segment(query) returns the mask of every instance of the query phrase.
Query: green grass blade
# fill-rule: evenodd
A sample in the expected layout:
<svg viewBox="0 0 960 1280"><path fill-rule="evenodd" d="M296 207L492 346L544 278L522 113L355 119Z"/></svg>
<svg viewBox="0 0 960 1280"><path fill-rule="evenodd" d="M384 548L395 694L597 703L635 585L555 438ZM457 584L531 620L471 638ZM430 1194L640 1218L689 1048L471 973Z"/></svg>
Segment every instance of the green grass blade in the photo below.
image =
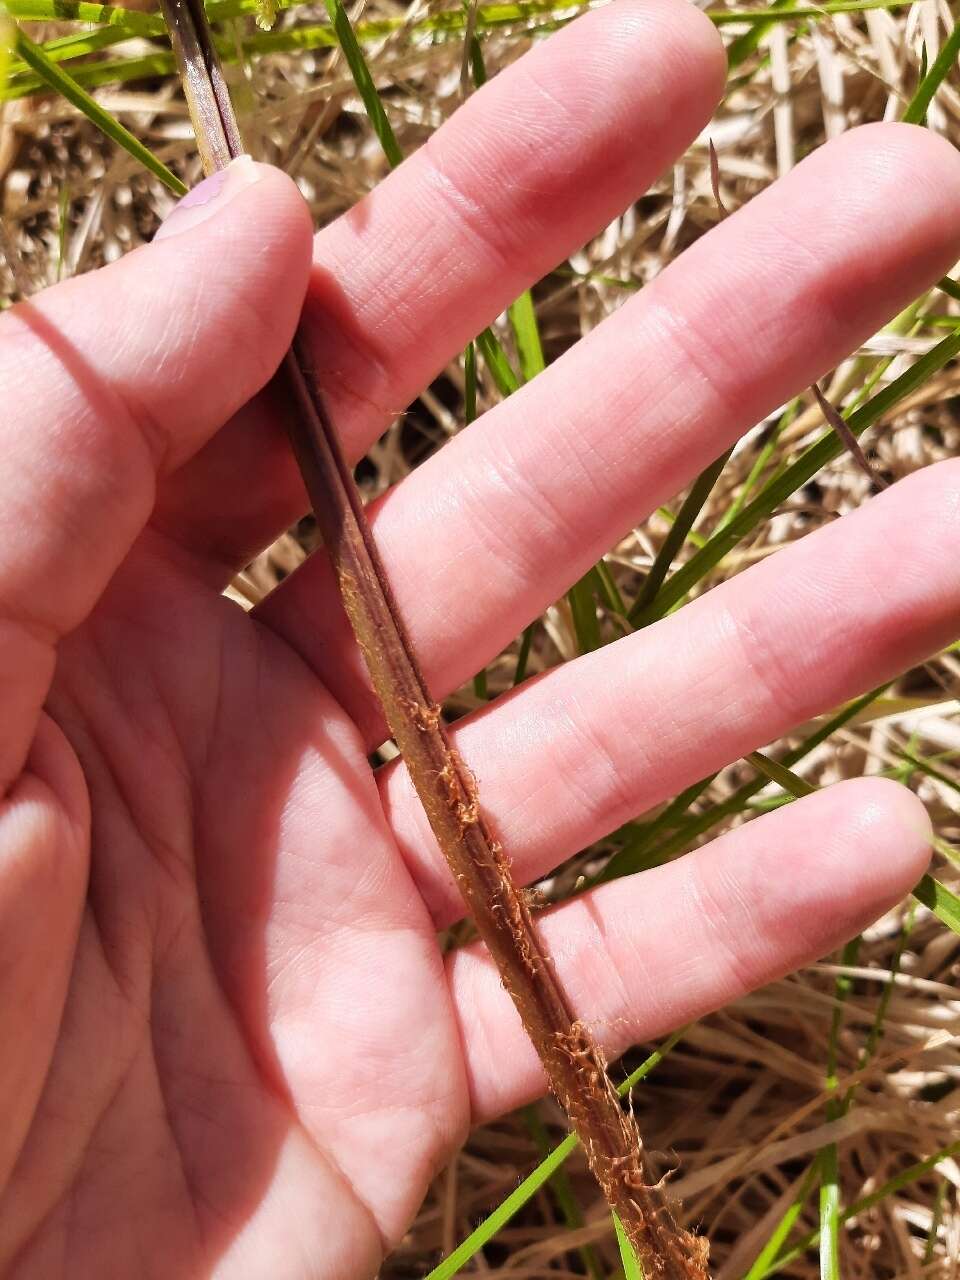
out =
<svg viewBox="0 0 960 1280"><path fill-rule="evenodd" d="M71 20L125 26L131 35L162 36L165 32L160 18L115 6L89 3L84 0L10 0L9 11L18 19L42 21ZM855 2L829 3L820 8L716 10L707 13L720 26L728 23L751 24L765 31L772 22L800 20L819 21L832 13L908 7L912 0L859 0ZM476 30L491 30L517 23L526 24L527 34L564 25L578 15L576 10L558 10L553 0L525 0L519 3L483 5L476 10ZM354 33L356 44L378 41L402 31L409 40L427 35L436 40L459 38L467 22L463 10L445 10L409 24L404 18L377 19L358 24ZM329 24L296 27L257 34L221 52L226 60L234 61L241 55L337 47L337 35ZM163 51L139 57L86 64L76 67L76 78L89 88L170 74L175 70L173 56ZM261 0L211 0L207 10L212 22L257 14ZM19 76L3 89L2 98L15 99L40 91L45 83L34 76ZM276 7L281 10L304 4L309 0L277 0ZM546 19L537 26L538 15Z"/></svg>
<svg viewBox="0 0 960 1280"><path fill-rule="evenodd" d="M930 778L939 782L956 792L960 793L960 783L944 773L924 757L905 751L900 753L902 759Z"/></svg>
<svg viewBox="0 0 960 1280"><path fill-rule="evenodd" d="M477 341L496 385L502 396L508 396L518 389L521 381L528 382L545 368L545 363L531 294L527 289L508 307L508 318L514 333L520 364L520 377L518 378L507 355L492 329L486 328ZM473 38L474 49L471 64L475 87L479 88L486 82L487 76L481 48Z"/></svg>
<svg viewBox="0 0 960 1280"><path fill-rule="evenodd" d="M766 470L779 442L781 434L795 416L799 401L795 400L781 416L760 449L748 475L727 509L723 514L716 527L718 532L723 530L735 519Z"/></svg>
<svg viewBox="0 0 960 1280"><path fill-rule="evenodd" d="M82 57L131 38L130 33L118 27L102 27L92 31L83 31L49 40L37 46L53 61L63 62ZM26 63L17 58L9 65L8 74L12 77L20 77L32 75Z"/></svg>
<svg viewBox="0 0 960 1280"><path fill-rule="evenodd" d="M467 426L476 419L477 403L477 377L476 344L472 341L467 344L464 354L464 421ZM486 669L482 669L473 678L473 689L476 696L482 701L488 700L488 681Z"/></svg>
<svg viewBox="0 0 960 1280"><path fill-rule="evenodd" d="M826 1089L836 1096L838 1083L839 1043L844 1021L845 1006L852 989L852 982L846 970L857 964L862 938L858 935L846 943L841 953L840 962L841 971L835 980L834 1003L827 1052ZM845 1109L834 1096L828 1104L828 1119L837 1119Z"/></svg>
<svg viewBox="0 0 960 1280"><path fill-rule="evenodd" d="M927 873L913 890L914 896L956 934L960 934L960 898L945 886Z"/></svg>
<svg viewBox="0 0 960 1280"><path fill-rule="evenodd" d="M565 1171L561 1167L552 1176L550 1189L568 1228L575 1231L584 1225L583 1215ZM548 1158L551 1151L549 1134L540 1114L537 1104L531 1104L523 1109L524 1121L542 1159ZM593 1280L603 1280L603 1272L595 1251L591 1245L583 1245L577 1251L587 1273Z"/></svg>
<svg viewBox="0 0 960 1280"><path fill-rule="evenodd" d="M764 22L757 22L745 33L734 40L729 47L727 51L728 72L731 72L749 58L759 47L763 39L773 28L776 24L776 19L769 18ZM788 7L790 0L774 0L772 10L782 10Z"/></svg>
<svg viewBox="0 0 960 1280"><path fill-rule="evenodd" d="M644 869L647 855L650 849L656 847L656 840L662 835L678 827L690 807L716 778L716 772L696 782L675 797L656 818L641 824L639 828L598 874L589 887Z"/></svg>
<svg viewBox="0 0 960 1280"><path fill-rule="evenodd" d="M172 53L159 51L130 59L106 60L79 64L70 71L74 83L88 90L107 84L169 76L176 71L175 60ZM0 91L0 100L13 100L41 92L50 87L45 79L38 75L20 75Z"/></svg>
<svg viewBox="0 0 960 1280"><path fill-rule="evenodd" d="M46 85L61 95L79 110L99 129L178 196L185 195L187 188L181 180L121 123L98 103L60 67L41 50L19 27L16 36L16 52Z"/></svg>
<svg viewBox="0 0 960 1280"><path fill-rule="evenodd" d="M816 1163L820 1173L819 1204L819 1239L821 1280L840 1280L839 1241L840 1217L839 1162L837 1143L831 1142L820 1150ZM856 963L862 939L858 936L846 943L841 954L841 971L836 978L834 1004L828 1043L825 1085L830 1095L826 1107L827 1122L835 1121L844 1114L850 1102L837 1096L838 1080L839 1042L844 1020L845 1006L853 985L846 970ZM810 794L807 783L793 791L795 795ZM803 782L792 775L796 783Z"/></svg>
<svg viewBox="0 0 960 1280"><path fill-rule="evenodd" d="M535 623L531 623L523 630L513 680L514 688L526 678Z"/></svg>
<svg viewBox="0 0 960 1280"><path fill-rule="evenodd" d="M505 397L510 395L517 390L520 384L517 375L513 369L501 345L496 338L491 329L487 328L476 339L477 346L500 394Z"/></svg>
<svg viewBox="0 0 960 1280"><path fill-rule="evenodd" d="M67 234L70 200L70 193L69 188L65 182L60 189L58 197L58 222L57 235L58 249L56 269L56 278L58 282L62 277L66 261Z"/></svg>
<svg viewBox="0 0 960 1280"><path fill-rule="evenodd" d="M839 1231L843 1222L870 1207L884 1197L924 1172L947 1156L942 1152L892 1180L872 1196L867 1197L845 1211L840 1210L837 1144L831 1143L820 1151L817 1160L808 1172L801 1190L744 1280L759 1280L781 1269L819 1240L821 1280L840 1280L839 1247ZM848 975L841 971L836 981L836 997L828 1046L827 1087L833 1094L827 1106L827 1121L836 1120L848 1110L853 1100L852 1088L843 1098L837 1096L839 1035L843 1020L843 1008L852 986ZM811 1233L782 1258L777 1255L799 1213L817 1172L821 1180L819 1201L820 1221L818 1233ZM847 944L841 956L841 965L845 970L857 962L861 940L858 936ZM869 1040L858 1065L861 1069L875 1046ZM795 779L795 790L801 794L807 794L803 780ZM923 877L942 890L931 877ZM955 909L960 908L960 900L954 899ZM882 1015L878 1010L878 1019L882 1023Z"/></svg>
<svg viewBox="0 0 960 1280"><path fill-rule="evenodd" d="M215 40L223 62L232 63L249 59L254 55L338 48L336 35L330 25L326 23L318 26L291 27L269 32L263 32L230 42ZM89 88L107 84L116 85L140 79L171 75L176 69L172 54L158 49L155 53L111 60L78 63L74 73L77 80ZM2 99L13 100L41 91L44 86L36 77L21 75L3 90ZM379 21L358 29L356 38L370 41L382 39L388 23ZM530 28L527 34L532 34L537 28Z"/></svg>
<svg viewBox="0 0 960 1280"><path fill-rule="evenodd" d="M167 32L163 20L158 16L107 4L88 3L83 0L6 0L5 7L10 17L19 21L77 21L100 25L119 26L125 28L131 35L146 36L163 36Z"/></svg>
<svg viewBox="0 0 960 1280"><path fill-rule="evenodd" d="M907 6L913 0L830 0L816 8L798 5L780 7L731 9L708 9L703 12L718 26L746 23L759 23L765 25L799 19L817 21L836 13L857 13L877 9L894 9Z"/></svg>
<svg viewBox="0 0 960 1280"><path fill-rule="evenodd" d="M858 1062L858 1074L868 1064L875 1054L883 1032L884 1023L900 969L907 942L914 926L916 914L916 904L911 904L900 932L891 965L889 975L882 990L875 1015ZM856 1091L856 1084L852 1084L845 1097L845 1109L852 1105Z"/></svg>
<svg viewBox="0 0 960 1280"><path fill-rule="evenodd" d="M749 754L745 759L760 773L770 780L776 783L795 798L799 798L813 794L818 789L799 777L786 766L757 751Z"/></svg>
<svg viewBox="0 0 960 1280"><path fill-rule="evenodd" d="M802 1211L807 1198L816 1180L818 1169L815 1161L806 1172L795 1197L783 1215L761 1251L745 1276L743 1280L759 1280L769 1272Z"/></svg>
<svg viewBox="0 0 960 1280"><path fill-rule="evenodd" d="M941 1149L933 1155L907 1168L887 1181L873 1192L861 1198L840 1213L840 1225L851 1219L870 1210L887 1198L931 1172L941 1163L960 1154L960 1140ZM809 1233L787 1252L776 1259L768 1269L750 1280L761 1280L784 1269L806 1253L816 1241L816 1233Z"/></svg>
<svg viewBox="0 0 960 1280"><path fill-rule="evenodd" d="M819 1162L821 1177L819 1197L820 1224L819 1233L820 1267L821 1280L840 1280L839 1245L839 1223L840 1217L838 1171L838 1156L836 1144L832 1143L821 1151Z"/></svg>
<svg viewBox="0 0 960 1280"><path fill-rule="evenodd" d="M922 1261L925 1268L933 1259L939 1230L942 1220L948 1185L946 1179L941 1179L937 1187L930 1226L925 1244Z"/></svg>
<svg viewBox="0 0 960 1280"><path fill-rule="evenodd" d="M633 1250L624 1230L619 1216L613 1211L612 1217L624 1275L624 1280L645 1280L643 1269Z"/></svg>
<svg viewBox="0 0 960 1280"><path fill-rule="evenodd" d="M652 604L671 566L714 488L732 452L732 447L713 462L697 477L681 507L645 579L642 587L628 615L629 620L633 622Z"/></svg>
<svg viewBox="0 0 960 1280"><path fill-rule="evenodd" d="M772 479L726 528L716 532L698 552L664 583L654 602L636 618L636 626L643 626L663 616L710 572L745 537L798 489L841 453L844 445L832 430L810 445L793 463ZM902 374L853 413L846 421L854 435L858 435L888 414L899 402L960 353L960 332L954 332L943 339Z"/></svg>
<svg viewBox="0 0 960 1280"><path fill-rule="evenodd" d="M595 567L598 576L600 592L604 603L611 612L623 617L626 611L626 607L615 580L606 561L600 560Z"/></svg>
<svg viewBox="0 0 960 1280"><path fill-rule="evenodd" d="M514 332L522 377L525 382L529 381L545 369L545 361L531 293L528 289L508 308L508 317Z"/></svg>
<svg viewBox="0 0 960 1280"><path fill-rule="evenodd" d="M340 0L324 0L337 40L343 52L360 98L389 165L394 169L403 161L403 154L387 116L372 76L356 35ZM486 329L477 339L477 345L501 394L507 396L517 389L519 382L501 346L490 329Z"/></svg>
<svg viewBox="0 0 960 1280"><path fill-rule="evenodd" d="M658 865L688 848L693 841L727 817L742 812L750 801L769 781L767 773L759 772L757 778L745 784L722 802L680 824L674 824L675 830L651 850L641 834L640 841L643 856L638 857L635 842L631 841L613 855L599 878L605 881L629 874L646 866ZM815 730L796 747L785 753L781 764L788 768L797 763L840 728L861 713L888 688L887 683L851 702ZM695 792L699 794L713 779L706 779L693 785L678 801Z"/></svg>
<svg viewBox="0 0 960 1280"><path fill-rule="evenodd" d="M960 897L927 873L913 889L913 895L955 933L960 934ZM755 752L749 759L757 762L757 767L769 777L784 785L795 798L802 798L816 790L781 764L775 768L778 776L774 777L773 762Z"/></svg>
<svg viewBox="0 0 960 1280"><path fill-rule="evenodd" d="M163 24L156 16L138 13L119 6L88 3L84 0L10 0L10 13L18 19L42 21L72 20L125 26L131 35L163 36ZM476 29L491 30L517 23L525 23L527 35L565 25L577 15L578 10L557 10L554 0L524 0L522 3L480 5L476 12ZM337 47L337 35L328 23L260 33L220 51L227 61L255 54ZM829 3L818 9L778 9L716 10L707 12L719 26L727 23L756 24L758 30L778 21L818 21L834 12L848 12L907 7L912 0L869 0L865 3ZM354 32L356 44L375 42L401 31L408 40L428 35L437 40L460 37L467 21L462 10L445 10L409 24L405 18L377 19L358 24ZM76 68L76 79L89 88L145 78L167 76L176 69L170 53L160 50L140 57L82 64ZM212 22L257 14L261 0L211 0L207 10ZM15 99L40 91L45 83L36 77L20 75L3 89L2 99ZM309 0L278 0L276 7L281 10L306 4ZM538 14L546 19L537 26Z"/></svg>
<svg viewBox="0 0 960 1280"><path fill-rule="evenodd" d="M581 655L599 649L602 643L598 618L596 596L605 594L605 586L595 566L589 570L567 593L578 651ZM523 382L529 382L545 369L545 360L531 292L527 290L508 308L508 315L514 334ZM514 377L505 354L488 330L489 339L483 348L485 360L503 394L511 393L506 388Z"/></svg>
<svg viewBox="0 0 960 1280"><path fill-rule="evenodd" d="M159 19L117 5L90 3L85 0L9 0L8 7L11 16L17 19L40 21L80 21L100 24L138 22L154 25L152 31L142 30L138 34L162 34L163 26ZM765 29L772 23L798 18L818 20L833 13L908 8L914 0L828 0L823 5L815 7L773 5L769 7L706 10L707 15L718 25L756 24ZM559 6L555 0L516 0L510 3L493 3L477 6L475 24L477 29L488 30L516 23L528 23L539 17L547 17L561 23L568 20L572 8L586 8L586 4L575 6ZM377 40L406 27L414 34L460 35L468 23L463 6L443 10L411 24L401 17L358 24L357 35L360 40ZM256 13L259 0L210 0L206 8L212 22ZM308 4L311 0L278 0L277 9L284 10Z"/></svg>
<svg viewBox="0 0 960 1280"><path fill-rule="evenodd" d="M717 533L723 530L736 518L766 467L782 432L794 419L802 404L800 397L793 400L781 416L751 469L750 474L716 528ZM842 399L863 374L867 375L855 397L847 409L848 414L865 400L892 362L893 356L878 360L874 357L862 356L857 359L842 380L832 388L833 397ZM884 333L914 335L920 328L919 315L922 300L917 300L898 315L883 329ZM956 319L951 319L950 328L956 327ZM778 476L785 467L780 468Z"/></svg>
<svg viewBox="0 0 960 1280"><path fill-rule="evenodd" d="M481 44L476 34L477 0L460 0L465 17L464 44L461 63L461 89L463 89L472 81L475 88L481 88L487 81L487 72Z"/></svg>
<svg viewBox="0 0 960 1280"><path fill-rule="evenodd" d="M600 584L595 568L591 568L567 593L578 650L581 655L594 651L601 647L601 639L597 608L596 594Z"/></svg>
<svg viewBox="0 0 960 1280"><path fill-rule="evenodd" d="M467 344L464 356L464 417L466 426L475 421L477 414L477 379L476 344L472 341Z"/></svg>
<svg viewBox="0 0 960 1280"><path fill-rule="evenodd" d="M578 1142L575 1134L570 1134L536 1168L474 1231L427 1276L425 1280L447 1280L458 1273L510 1220L549 1179L557 1171L576 1148Z"/></svg>
<svg viewBox="0 0 960 1280"><path fill-rule="evenodd" d="M933 64L922 78L919 86L913 98L907 107L902 118L904 123L923 124L934 96L960 55L960 23L956 23L942 47Z"/></svg>
<svg viewBox="0 0 960 1280"><path fill-rule="evenodd" d="M462 1269L532 1197L548 1180L578 1146L578 1137L571 1132L471 1234L427 1276L424 1280L448 1280ZM618 1094L623 1098L664 1059L686 1032L686 1026L671 1035L665 1043L645 1060L618 1088Z"/></svg>
<svg viewBox="0 0 960 1280"><path fill-rule="evenodd" d="M481 350L488 369L501 395L507 397L518 389L520 382L501 344L491 329L487 328L468 347L465 367L468 375L465 381L466 423L473 421L476 414L476 350ZM531 294L526 290L509 309L509 318L515 335L523 380L528 381L545 367ZM476 19L477 10L465 4L464 13L467 21L468 59L475 87L480 88L486 81L487 75L481 47L470 21ZM531 622L523 632L513 681L514 687L525 678L534 626ZM486 674L481 672L475 680L475 691L486 696Z"/></svg>
<svg viewBox="0 0 960 1280"><path fill-rule="evenodd" d="M395 167L402 163L403 156L395 135L388 119L368 66L341 0L324 0L327 12L362 102L390 166Z"/></svg>
<svg viewBox="0 0 960 1280"><path fill-rule="evenodd" d="M918 1162L892 1177L873 1192L859 1199L846 1209L841 1215L844 1222L870 1210L889 1196L917 1181L944 1161L960 1154L960 1141L956 1141L941 1149L933 1155Z"/></svg>
<svg viewBox="0 0 960 1280"><path fill-rule="evenodd" d="M483 59L481 44L474 29L469 35L469 45L467 55L469 64L476 86L480 87L486 80L486 71Z"/></svg>
<svg viewBox="0 0 960 1280"><path fill-rule="evenodd" d="M797 1194L743 1280L759 1280L770 1272L800 1214L820 1171L819 1157L807 1170ZM835 1005L828 1051L828 1076L836 1077L837 1048L842 1016L842 1001L848 997L850 983L845 974L837 979L837 1004ZM900 959L895 959L890 978L886 984L872 1027L857 1068L862 1069L875 1050ZM821 1194L821 1249L823 1245L823 1211L831 1212L838 1201L825 1203ZM846 965L854 962L851 952L854 944L849 944L841 961ZM843 1101L843 1111L852 1104L853 1092L851 1087ZM903 929L897 957L901 957L908 930ZM838 1239L839 1215L836 1224L830 1227L832 1235ZM837 1176L828 1168L828 1177L832 1174L834 1186ZM845 983L841 989L841 978Z"/></svg>
<svg viewBox="0 0 960 1280"><path fill-rule="evenodd" d="M0 4L0 89L4 88L9 73L16 37L16 26Z"/></svg>

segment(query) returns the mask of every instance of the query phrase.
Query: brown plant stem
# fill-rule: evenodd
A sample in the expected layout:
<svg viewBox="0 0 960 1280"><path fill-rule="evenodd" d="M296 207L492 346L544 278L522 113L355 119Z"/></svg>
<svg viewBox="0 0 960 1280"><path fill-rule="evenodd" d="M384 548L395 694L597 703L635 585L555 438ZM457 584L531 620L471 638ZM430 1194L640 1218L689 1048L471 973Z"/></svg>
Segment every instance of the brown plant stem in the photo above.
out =
<svg viewBox="0 0 960 1280"><path fill-rule="evenodd" d="M447 738L440 707L433 702L400 618L354 482L314 379L306 336L300 329L276 376L274 388L287 411L287 427L343 601L389 727L480 936L486 944L542 1062L550 1085L581 1139L592 1170L612 1208L616 1211L649 1280L698 1280L706 1276L707 1243L677 1226L657 1186L649 1186L640 1136L632 1115L625 1112L606 1072L604 1057L582 1022L575 1018L541 943L523 893L515 886L506 856L484 821L473 777ZM207 172L222 167L242 151L241 139L214 49L201 0L161 0Z"/></svg>

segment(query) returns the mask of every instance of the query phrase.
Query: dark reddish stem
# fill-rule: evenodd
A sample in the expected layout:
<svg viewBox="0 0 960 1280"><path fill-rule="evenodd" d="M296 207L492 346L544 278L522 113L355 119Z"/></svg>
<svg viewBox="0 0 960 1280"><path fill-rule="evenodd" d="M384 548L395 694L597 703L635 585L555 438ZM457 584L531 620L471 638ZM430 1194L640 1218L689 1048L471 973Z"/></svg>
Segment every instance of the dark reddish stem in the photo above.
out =
<svg viewBox="0 0 960 1280"><path fill-rule="evenodd" d="M632 1115L625 1112L609 1079L602 1053L571 1009L539 937L524 896L514 883L507 858L483 819L474 778L448 740L439 705L432 700L398 612L354 482L312 373L307 338L299 331L274 381L279 400L286 409L287 427L338 583L341 596L390 730L480 936L487 945L542 1062L551 1087L582 1140L591 1169L629 1237L648 1279L697 1280L706 1276L707 1243L677 1226L657 1187L649 1185L641 1140ZM162 0L207 172L222 167L243 150L201 0Z"/></svg>

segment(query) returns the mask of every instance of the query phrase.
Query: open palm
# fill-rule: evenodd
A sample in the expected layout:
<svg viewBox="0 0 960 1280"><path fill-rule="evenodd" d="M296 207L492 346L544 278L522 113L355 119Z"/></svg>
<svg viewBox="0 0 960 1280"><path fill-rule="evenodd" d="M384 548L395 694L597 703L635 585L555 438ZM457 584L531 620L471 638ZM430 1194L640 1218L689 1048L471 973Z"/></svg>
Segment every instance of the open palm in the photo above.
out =
<svg viewBox="0 0 960 1280"><path fill-rule="evenodd" d="M321 555L248 616L219 594L227 578L303 510L304 498L264 387L290 339L305 293L320 377L349 451L358 457L396 411L522 288L564 258L643 190L705 124L723 84L722 52L710 23L678 0L621 0L571 26L493 82L364 202L314 240L295 187L275 171L243 161L170 218L155 245L13 310L0 324L3 468L0 484L0 1026L0 1268L6 1276L359 1277L373 1273L471 1122L512 1108L544 1087L536 1060L481 948L440 956L435 929L456 919L459 901L401 766L372 772L366 755L385 735ZM915 129L877 125L833 143L720 227L535 382L453 441L378 505L373 522L397 596L435 695L442 697L492 656L624 532L750 426L838 361L947 267L960 250L960 162L945 144ZM491 820L526 882L685 784L923 657L953 636L960 593L956 540L960 527L960 473L950 464L916 477L648 630L531 683L455 730ZM546 939L575 1005L614 1054L821 954L896 900L924 868L927 821L913 797L888 783L859 781L767 817L637 881L619 881L541 917Z"/></svg>

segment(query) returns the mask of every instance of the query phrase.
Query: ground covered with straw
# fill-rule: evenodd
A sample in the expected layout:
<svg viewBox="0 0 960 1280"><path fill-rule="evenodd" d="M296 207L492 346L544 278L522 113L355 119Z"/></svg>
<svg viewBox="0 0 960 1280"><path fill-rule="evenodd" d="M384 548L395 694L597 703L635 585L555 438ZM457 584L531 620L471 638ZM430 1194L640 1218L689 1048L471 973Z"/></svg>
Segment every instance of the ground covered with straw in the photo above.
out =
<svg viewBox="0 0 960 1280"><path fill-rule="evenodd" d="M960 1004L955 987L960 939L924 905L909 900L870 929L858 944L690 1026L632 1095L646 1139L690 1221L709 1233L718 1280L821 1274L820 1225L837 1229L844 1277L953 1277L960 1267ZM748 200L825 140L864 121L900 118L953 31L953 17L940 0L780 11L761 23L716 10L732 58L727 94L708 130L650 192L532 291L535 325L548 363L609 314L722 216ZM3 233L0 293L6 300L116 258L150 237L175 197L62 98L44 91L13 63L0 116ZM293 174L320 225L350 206L384 175L389 162L321 5L283 7L272 30L253 0L236 0L221 26L249 150ZM652 565L666 567L666 586L761 491L776 471L825 434L823 415L809 396L758 425L741 440L706 497L678 498L610 550L601 567L446 705L452 719L535 673L617 637ZM871 773L899 778L918 792L936 822L938 879L953 886L960 827L960 654L947 651L870 696L765 748L766 757L787 761L808 787ZM424 0L375 0L350 12L401 153L413 151L458 105L478 74L471 30L490 76L578 10L546 3L485 6L471 12ZM385 1275L424 1276L502 1202L567 1131L562 1114L547 1102L477 1131L440 1177ZM540 1186L463 1268L523 1277L613 1276L622 1266L609 1216L577 1151L556 1178ZM560 900L613 859L632 870L675 856L790 799L797 778L767 774L752 760L734 762L699 791L622 829L556 871L540 888L546 900ZM200 176L190 126L156 17L78 49L65 62L107 108L189 184ZM871 482L845 450L789 493L712 564L656 599L653 615L733 574L853 508L870 495ZM863 438L870 464L891 480L960 451L960 366L951 360L933 371ZM463 358L450 367L388 431L358 471L368 496L383 492L463 427L474 388ZM892 383L954 329L960 305L936 291L865 346L825 384L833 402L850 407ZM309 518L248 567L230 589L242 602L256 602L316 546ZM926 111L927 125L960 143L960 76L951 68ZM523 310L494 327L518 377L528 373L530 316ZM478 413L510 390L510 378L480 351L476 390ZM51 19L26 24L33 40L46 43L106 29ZM682 509L695 516L690 534L661 551ZM620 1080L656 1046L640 1046L616 1069ZM710 139L717 148L719 183L711 181Z"/></svg>

